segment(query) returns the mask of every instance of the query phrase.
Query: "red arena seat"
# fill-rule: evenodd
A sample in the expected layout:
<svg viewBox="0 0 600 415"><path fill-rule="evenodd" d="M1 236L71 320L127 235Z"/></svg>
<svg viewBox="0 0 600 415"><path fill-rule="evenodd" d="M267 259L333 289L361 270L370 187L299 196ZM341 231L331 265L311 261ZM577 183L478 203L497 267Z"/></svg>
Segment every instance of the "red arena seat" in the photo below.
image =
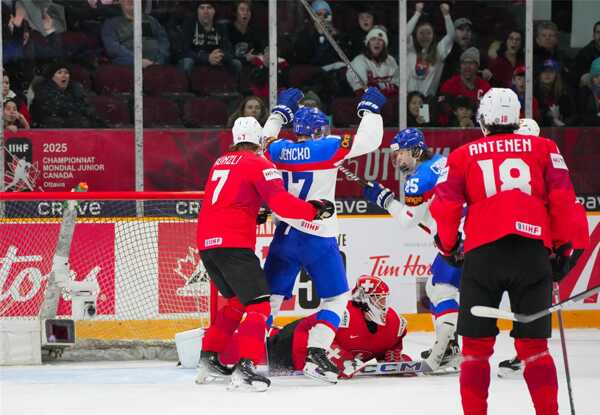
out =
<svg viewBox="0 0 600 415"><path fill-rule="evenodd" d="M209 97L204 98L190 98L185 102L183 112L183 118L184 122L187 127L201 128L220 127L225 126L227 119L227 107L225 103L218 99Z"/></svg>

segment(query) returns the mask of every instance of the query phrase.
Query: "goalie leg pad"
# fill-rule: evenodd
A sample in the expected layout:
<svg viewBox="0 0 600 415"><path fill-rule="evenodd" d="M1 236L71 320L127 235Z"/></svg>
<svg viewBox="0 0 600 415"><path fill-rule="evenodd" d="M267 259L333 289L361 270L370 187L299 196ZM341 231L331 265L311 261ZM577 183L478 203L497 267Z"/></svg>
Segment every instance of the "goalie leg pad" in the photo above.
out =
<svg viewBox="0 0 600 415"><path fill-rule="evenodd" d="M218 311L215 323L208 328L203 338L202 347L202 351L211 351L220 353L224 350L231 338L234 332L238 327L244 313L244 307L237 297L231 297L225 306Z"/></svg>
<svg viewBox="0 0 600 415"><path fill-rule="evenodd" d="M537 414L550 415L558 415L558 410L557 396L558 390L558 385L556 368L553 359L548 350L546 339L532 339L518 338L514 340L518 358L522 360L525 368L523 374L526 382Z"/></svg>
<svg viewBox="0 0 600 415"><path fill-rule="evenodd" d="M439 282L434 284L433 278L428 278L426 285L426 293L434 308L438 306L438 305L442 306L442 303L449 302L454 302L456 305L456 311L458 311L458 305L457 300L458 292L458 288L451 284L443 283Z"/></svg>
<svg viewBox="0 0 600 415"><path fill-rule="evenodd" d="M276 294L272 294L270 297L270 303L271 313L268 319L267 320L267 327L270 328L273 324L273 322L279 311L284 300L284 296L282 295Z"/></svg>
<svg viewBox="0 0 600 415"><path fill-rule="evenodd" d="M246 358L251 360L254 364L258 364L265 359L266 348L265 344L266 324L267 319L270 314L270 307L268 299L264 298L258 302L249 304L245 307L246 315L244 319L239 325L238 330L234 333L232 341L239 345L239 351L240 359Z"/></svg>
<svg viewBox="0 0 600 415"><path fill-rule="evenodd" d="M460 388L463 410L465 415L478 415L487 414L487 404L488 390L490 382L490 369L489 358L492 354L495 341L495 337L485 337L481 338L463 337L463 359L460 368Z"/></svg>

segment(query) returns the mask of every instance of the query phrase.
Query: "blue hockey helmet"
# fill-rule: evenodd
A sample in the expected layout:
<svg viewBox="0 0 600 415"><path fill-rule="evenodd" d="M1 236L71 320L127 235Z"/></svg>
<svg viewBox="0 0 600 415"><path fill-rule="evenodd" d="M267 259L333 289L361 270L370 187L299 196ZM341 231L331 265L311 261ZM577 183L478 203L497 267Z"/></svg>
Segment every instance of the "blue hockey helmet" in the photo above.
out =
<svg viewBox="0 0 600 415"><path fill-rule="evenodd" d="M419 155L426 150L427 150L427 146L425 142L425 138L422 131L417 128L407 128L397 133L394 137L390 146L391 151L397 151L401 149L409 149L413 150L413 153L418 153Z"/></svg>
<svg viewBox="0 0 600 415"><path fill-rule="evenodd" d="M293 132L297 135L309 136L315 138L321 137L324 133L324 127L329 127L329 120L325 114L317 108L305 107L301 107L296 112L294 116L293 127Z"/></svg>

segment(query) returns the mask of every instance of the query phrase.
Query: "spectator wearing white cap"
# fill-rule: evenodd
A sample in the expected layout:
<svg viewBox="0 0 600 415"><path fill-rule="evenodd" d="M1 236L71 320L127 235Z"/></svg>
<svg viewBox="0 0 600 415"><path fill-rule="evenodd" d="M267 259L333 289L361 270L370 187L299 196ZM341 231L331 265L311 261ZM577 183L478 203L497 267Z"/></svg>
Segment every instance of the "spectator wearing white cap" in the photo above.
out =
<svg viewBox="0 0 600 415"><path fill-rule="evenodd" d="M395 59L388 54L388 46L389 40L384 26L376 26L369 31L365 39L365 47L364 51L353 59L351 63L353 68L367 85L378 87L381 92L387 96L393 96L397 94L399 83L399 76L398 65ZM364 88L360 81L356 76L353 71L349 70L346 73L346 78L353 91L358 95L362 94Z"/></svg>
<svg viewBox="0 0 600 415"><path fill-rule="evenodd" d="M435 95L439 85L444 66L444 62L451 50L454 40L455 29L451 18L449 4L443 3L439 6L445 21L446 34L438 43L432 24L426 21L419 22L424 6L423 1L415 4L415 15L408 21L407 28L409 35L407 50L408 91L418 91L427 97Z"/></svg>

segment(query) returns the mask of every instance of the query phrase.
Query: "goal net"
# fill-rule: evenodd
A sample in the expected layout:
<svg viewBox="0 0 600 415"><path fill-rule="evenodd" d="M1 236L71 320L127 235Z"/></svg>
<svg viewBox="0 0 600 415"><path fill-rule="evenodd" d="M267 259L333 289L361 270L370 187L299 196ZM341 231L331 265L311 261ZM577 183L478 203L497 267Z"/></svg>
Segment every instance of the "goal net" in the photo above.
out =
<svg viewBox="0 0 600 415"><path fill-rule="evenodd" d="M95 349L90 358L102 358L99 349L114 354L114 349L124 350L123 358L148 358L164 356L148 356L148 350L170 354L167 358L175 356L173 344L174 333L210 325L211 307L216 307L216 291L212 288L196 247L197 216L203 193L129 192L79 192L67 193L2 193L3 214L0 218L0 319L21 320L70 319L74 321L76 347L66 349L65 353Z"/></svg>

